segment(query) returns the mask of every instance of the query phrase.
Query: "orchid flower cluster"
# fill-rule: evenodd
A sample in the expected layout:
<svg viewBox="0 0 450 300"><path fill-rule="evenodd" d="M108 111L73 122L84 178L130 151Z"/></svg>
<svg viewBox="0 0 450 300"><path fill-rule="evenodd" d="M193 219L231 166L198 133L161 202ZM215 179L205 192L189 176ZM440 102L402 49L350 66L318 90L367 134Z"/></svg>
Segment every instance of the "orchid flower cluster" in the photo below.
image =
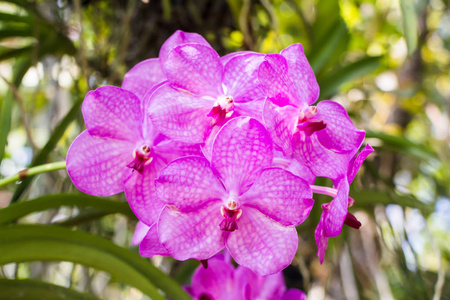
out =
<svg viewBox="0 0 450 300"><path fill-rule="evenodd" d="M86 128L73 142L67 154L67 170L75 186L86 194L109 196L124 191L130 206L140 221L139 230L140 252L142 256L169 255L178 260L194 259L207 260L226 248L236 263L259 275L277 274L292 262L298 247L297 226L307 218L314 204L313 193L321 193L334 197L330 203L322 204L322 213L315 234L319 259L323 261L329 238L340 234L344 223L357 229L361 225L347 209L355 202L349 197L349 186L366 157L374 150L368 144L359 152L366 133L356 128L343 107L333 101L322 101L315 105L319 95L319 88L312 69L305 56L301 44L294 44L275 55L243 51L220 57L204 38L197 34L177 31L163 45L157 58L148 59L138 64L127 73L121 87L103 86L87 94L82 107ZM313 185L317 176L331 178L334 188Z"/></svg>

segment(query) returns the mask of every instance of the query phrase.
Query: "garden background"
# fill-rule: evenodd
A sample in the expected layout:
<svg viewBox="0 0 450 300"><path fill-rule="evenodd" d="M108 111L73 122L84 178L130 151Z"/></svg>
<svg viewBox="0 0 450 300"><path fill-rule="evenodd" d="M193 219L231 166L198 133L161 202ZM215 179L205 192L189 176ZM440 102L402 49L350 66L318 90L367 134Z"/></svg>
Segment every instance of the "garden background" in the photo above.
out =
<svg viewBox="0 0 450 300"><path fill-rule="evenodd" d="M179 286L188 284L193 271L200 263L194 260L179 262L167 257L141 258L131 240L137 220L131 212L123 194L107 198L98 198L83 194L74 187L64 168L65 155L72 141L85 128L80 109L84 97L89 91L106 84L120 86L125 73L138 62L158 55L160 46L176 30L200 33L221 56L234 51L249 50L266 53L277 53L291 44L301 42L321 88L320 100L330 99L344 105L357 128L366 129L366 142L374 147L375 153L369 156L354 182L350 194L356 201L352 211L363 224L359 230L345 228L340 236L331 240L322 266L317 258L314 231L321 213L320 204L329 200L326 196L314 195L316 202L309 218L298 227L299 250L292 264L283 272L288 286L304 290L311 299L450 299L449 270L450 242L450 143L449 120L450 100L450 2L442 0L285 0L151 0L141 1L103 0L39 1L5 0L0 5L0 299L107 299L162 299L161 294L176 299L188 299ZM319 178L320 184L331 185L330 181ZM17 173L27 167L31 171Z"/></svg>

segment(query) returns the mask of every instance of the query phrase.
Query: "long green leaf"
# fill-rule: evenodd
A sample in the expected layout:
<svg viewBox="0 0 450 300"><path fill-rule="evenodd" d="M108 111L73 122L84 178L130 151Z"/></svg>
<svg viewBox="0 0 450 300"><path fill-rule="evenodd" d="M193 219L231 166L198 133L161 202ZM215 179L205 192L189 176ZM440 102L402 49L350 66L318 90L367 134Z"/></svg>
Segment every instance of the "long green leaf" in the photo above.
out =
<svg viewBox="0 0 450 300"><path fill-rule="evenodd" d="M414 156L422 160L426 161L435 160L439 158L437 154L427 147L425 145L417 144L403 137L390 135L380 132L366 131L366 138L377 138L383 142L383 149L387 149L391 151L399 152Z"/></svg>
<svg viewBox="0 0 450 300"><path fill-rule="evenodd" d="M7 142L8 135L11 127L12 108L13 100L13 96L11 91L8 92L2 103L1 107L0 118L0 124L1 128L0 133L0 165L5 153L5 149ZM31 65L31 58L26 58L18 61L14 67L13 83L17 88L21 82L23 77Z"/></svg>
<svg viewBox="0 0 450 300"><path fill-rule="evenodd" d="M355 207L374 206L378 204L382 204L386 205L393 204L399 205L403 207L417 208L423 213L427 215L434 211L433 205L423 203L413 196L404 194L398 194L394 192L385 192L374 190L357 191L352 189L350 195L355 201Z"/></svg>
<svg viewBox="0 0 450 300"><path fill-rule="evenodd" d="M53 150L56 145L63 135L66 129L75 118L80 112L80 108L84 99L79 98L75 103L67 114L60 122L55 129L50 138L46 144L41 150L34 158L30 166L33 167L45 163L49 155ZM32 181L33 177L30 177L22 181L22 183L18 185L12 199L11 203L18 201L26 189Z"/></svg>
<svg viewBox="0 0 450 300"><path fill-rule="evenodd" d="M338 20L335 25L336 26L331 27L326 39L318 42L314 47L312 52L308 59L315 73L320 72L327 64L333 57L334 53L339 46L343 43L347 41L347 36L348 32L345 24L342 20Z"/></svg>
<svg viewBox="0 0 450 300"><path fill-rule="evenodd" d="M318 80L320 88L320 99L327 99L335 93L342 84L349 81L369 73L376 69L380 64L382 57L366 57L362 59L345 66L334 71L333 70L333 74L329 75L324 78L319 78Z"/></svg>
<svg viewBox="0 0 450 300"><path fill-rule="evenodd" d="M2 12L0 12L0 21L11 22L27 23L33 20L32 19L32 18L28 16L15 15Z"/></svg>
<svg viewBox="0 0 450 300"><path fill-rule="evenodd" d="M44 299L49 300L63 299L70 300L96 300L97 298L91 295L80 293L74 290L53 284L31 280L11 280L0 278L0 289L1 293L0 298L3 300L40 300Z"/></svg>
<svg viewBox="0 0 450 300"><path fill-rule="evenodd" d="M417 47L418 41L418 27L416 14L413 0L400 0L400 5L402 13L403 28L404 34L406 40L408 51L409 56L414 52Z"/></svg>
<svg viewBox="0 0 450 300"><path fill-rule="evenodd" d="M154 266L148 261L133 252L118 246L109 241L81 231L73 231L67 228L55 226L29 225L18 225L0 228L0 264L6 264L14 262L47 261L66 261L73 262L105 271L109 273L115 278L139 289L153 299L164 299L155 286L165 293L167 297L174 299L191 299L177 283Z"/></svg>
<svg viewBox="0 0 450 300"><path fill-rule="evenodd" d="M85 207L93 208L106 213L121 213L131 218L135 218L134 214L127 203L110 200L106 198L96 197L84 194L56 194L52 195L46 195L32 200L15 203L0 210L0 225L8 224L20 218L32 213L43 211L54 208L58 208L64 206L87 208Z"/></svg>

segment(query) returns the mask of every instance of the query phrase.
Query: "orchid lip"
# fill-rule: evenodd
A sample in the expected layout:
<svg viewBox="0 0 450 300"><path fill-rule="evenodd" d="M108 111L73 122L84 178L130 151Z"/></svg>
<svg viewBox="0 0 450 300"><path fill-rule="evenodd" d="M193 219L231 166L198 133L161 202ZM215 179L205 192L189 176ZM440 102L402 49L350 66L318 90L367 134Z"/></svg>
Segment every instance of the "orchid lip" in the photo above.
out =
<svg viewBox="0 0 450 300"><path fill-rule="evenodd" d="M323 129L327 126L325 122L322 120L313 119L317 113L317 107L315 106L308 106L301 111L299 115L298 122L296 128L296 132L299 131L303 131L306 135L310 136L314 133Z"/></svg>
<svg viewBox="0 0 450 300"><path fill-rule="evenodd" d="M234 112L234 101L233 97L229 96L219 96L215 102L213 107L207 116L214 118L211 121L211 126L215 126L216 124L225 120L226 119L230 118Z"/></svg>
<svg viewBox="0 0 450 300"><path fill-rule="evenodd" d="M139 172L141 174L143 173L144 169L145 166L149 164L153 161L152 153L152 149L147 145L142 145L134 150L133 153L133 160L126 166L128 167Z"/></svg>

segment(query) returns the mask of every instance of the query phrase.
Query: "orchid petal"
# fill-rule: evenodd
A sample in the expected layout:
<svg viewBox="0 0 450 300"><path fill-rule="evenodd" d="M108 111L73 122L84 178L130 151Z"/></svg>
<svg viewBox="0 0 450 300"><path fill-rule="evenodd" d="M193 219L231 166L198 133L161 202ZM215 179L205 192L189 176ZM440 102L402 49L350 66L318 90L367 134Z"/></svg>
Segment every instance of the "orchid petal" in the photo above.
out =
<svg viewBox="0 0 450 300"><path fill-rule="evenodd" d="M138 221L137 225L136 226L134 234L133 233L132 244L135 246L139 245L145 237L150 228L150 227L141 221Z"/></svg>
<svg viewBox="0 0 450 300"><path fill-rule="evenodd" d="M221 57L221 61L224 66L233 58L238 56L250 53L252 53L254 54L258 52L248 51L239 51L237 52L233 52L228 54Z"/></svg>
<svg viewBox="0 0 450 300"><path fill-rule="evenodd" d="M174 86L185 90L198 96L207 96L216 97L223 94L222 85L222 79L223 67L221 63L219 55L211 47L198 44L185 44L176 47L170 51L166 60L161 62L169 82Z"/></svg>
<svg viewBox="0 0 450 300"><path fill-rule="evenodd" d="M133 158L134 145L127 141L104 139L91 136L86 129L74 140L68 151L66 160L68 173L75 186L84 193L100 196L110 196L122 192L124 187L123 182L131 173L131 169L126 166Z"/></svg>
<svg viewBox="0 0 450 300"><path fill-rule="evenodd" d="M157 228L157 224L155 223L150 226L148 231L141 243L140 242L139 251L140 255L146 257L152 257L155 255L169 256L169 254L159 240L158 235Z"/></svg>
<svg viewBox="0 0 450 300"><path fill-rule="evenodd" d="M225 190L211 168L209 162L206 158L198 156L189 156L174 160L170 163L160 172L159 177L155 183L159 199L183 212L188 212L195 211L210 202L219 201L221 198L226 196Z"/></svg>
<svg viewBox="0 0 450 300"><path fill-rule="evenodd" d="M317 113L314 119L323 120L326 124L326 128L316 132L319 142L326 148L336 152L346 152L351 151L360 147L365 137L365 132L356 128L350 119L345 109L338 103L331 101L321 101L317 106Z"/></svg>
<svg viewBox="0 0 450 300"><path fill-rule="evenodd" d="M326 177L333 179L337 179L346 174L348 168L348 164L355 152L352 152L340 154L329 150L323 147L319 142L316 135L308 136L301 132L297 132L294 136L292 141L293 147L293 156L302 164L306 165L313 172L315 176Z"/></svg>
<svg viewBox="0 0 450 300"><path fill-rule="evenodd" d="M350 164L347 177L348 177L348 180L349 184L353 181L356 174L360 168L362 164L368 155L375 151L374 150L368 143L363 149L354 159Z"/></svg>
<svg viewBox="0 0 450 300"><path fill-rule="evenodd" d="M263 170L249 190L240 197L242 205L246 207L250 206L257 209L266 216L285 226L293 225L295 226L303 222L308 216L314 202L311 189L306 181L299 177L289 172L279 168L269 168Z"/></svg>
<svg viewBox="0 0 450 300"><path fill-rule="evenodd" d="M149 102L149 107L147 112L154 126L165 135L175 140L187 143L203 143L205 137L211 129L211 118L206 116L213 106L214 101L196 97L185 92L177 90L168 85L164 85L154 91Z"/></svg>
<svg viewBox="0 0 450 300"><path fill-rule="evenodd" d="M303 48L301 44L294 44L281 51L281 55L287 59L289 71L289 76L291 79L291 95L302 102L300 103L313 104L318 99L320 90L313 71L307 59L304 54Z"/></svg>
<svg viewBox="0 0 450 300"><path fill-rule="evenodd" d="M290 104L294 104L289 101L296 99L290 99L290 81L288 75L288 65L286 59L282 56L278 54L269 54L265 56L265 61L260 64L258 76L262 87L266 93L267 97L272 98L274 103L279 106L284 106Z"/></svg>
<svg viewBox="0 0 450 300"><path fill-rule="evenodd" d="M199 144L192 144L174 141L170 139L166 138L154 146L153 148L156 154L157 154L167 163L171 162L171 161L184 156L188 156L192 155L201 156L202 152Z"/></svg>
<svg viewBox="0 0 450 300"><path fill-rule="evenodd" d="M199 260L208 259L220 251L224 248L224 243L223 232L220 230L219 225L223 218L220 212L222 201L215 201L195 211L185 213L178 211L174 208L167 207L162 210L158 226L159 237L162 244L175 259L180 260L185 260L191 258Z"/></svg>
<svg viewBox="0 0 450 300"><path fill-rule="evenodd" d="M261 98L255 100L243 103L235 103L234 106L235 106L234 110L236 114L236 116L251 117L257 120L262 123L263 121L263 110L265 99L266 98Z"/></svg>
<svg viewBox="0 0 450 300"><path fill-rule="evenodd" d="M323 263L324 257L327 247L328 242L328 238L325 234L324 230L324 226L325 212L322 212L319 223L315 231L315 239L317 246L317 255L319 258L321 264Z"/></svg>
<svg viewBox="0 0 450 300"><path fill-rule="evenodd" d="M245 210L238 222L238 229L230 234L226 242L227 247L234 259L237 263L250 269L257 274L262 275L267 275L277 273L289 265L294 257L298 246L298 236L295 227L291 226L286 227L274 221L255 209L250 207L245 207Z"/></svg>
<svg viewBox="0 0 450 300"><path fill-rule="evenodd" d="M275 144L282 149L283 153L287 156L292 154L292 136L294 132L297 122L299 113L299 109L293 106L289 105L284 106L280 107L276 105L272 102L273 98L269 98L264 102L263 115L264 122L269 132L274 143Z"/></svg>
<svg viewBox="0 0 450 300"><path fill-rule="evenodd" d="M263 168L270 166L273 157L272 142L268 133L262 124L256 120L251 118L238 117L231 120L223 126L217 135L213 145L212 156L212 165L219 173L228 191L234 191L241 195L254 181Z"/></svg>
<svg viewBox="0 0 450 300"><path fill-rule="evenodd" d="M98 88L94 91L90 91L85 98L82 107L82 111L87 129L91 135L95 136L132 141L137 141L142 138L142 122L143 118L141 110L141 102L138 97L131 92L114 86L104 86Z"/></svg>
<svg viewBox="0 0 450 300"><path fill-rule="evenodd" d="M200 267L192 274L191 285L191 289L194 293L194 296L200 297L201 295L206 294L210 295L214 299L221 299L227 296L229 297L238 292L235 286L234 273L234 269L232 265L218 259L213 258L208 260L208 268Z"/></svg>
<svg viewBox="0 0 450 300"><path fill-rule="evenodd" d="M259 66L264 60L264 55L259 53L248 53L233 57L233 58L228 61L224 68L223 83L226 88L226 94L232 96L235 102L239 103L252 101L252 100L265 97L265 93L260 85L258 78L258 70Z"/></svg>
<svg viewBox="0 0 450 300"><path fill-rule="evenodd" d="M324 211L325 215L324 220L324 232L327 237L333 237L338 235L341 233L345 218L347 214L348 210L349 185L346 178L342 178L339 182L337 189L337 193L334 199L330 204L328 211Z"/></svg>
<svg viewBox="0 0 450 300"><path fill-rule="evenodd" d="M129 204L131 209L138 218L140 220L149 226L156 222L163 207L164 207L164 203L158 199L155 189L155 184L154 182L157 177L159 172L165 165L164 161L156 155L150 164L145 166L142 174L135 172L125 181L124 185L125 195Z"/></svg>
<svg viewBox="0 0 450 300"><path fill-rule="evenodd" d="M170 51L174 48L180 45L187 44L193 44L195 43L211 47L207 41L200 35L196 33L185 32L178 30L168 38L160 48L159 57L161 63L164 63Z"/></svg>
<svg viewBox="0 0 450 300"><path fill-rule="evenodd" d="M307 299L305 294L301 291L296 289L288 289L283 295L281 299L282 300L305 300Z"/></svg>
<svg viewBox="0 0 450 300"><path fill-rule="evenodd" d="M166 80L167 80L165 75L160 64L160 60L157 58L152 58L143 61L137 64L125 74L122 86L123 89L133 92L139 99L143 99L143 98L147 91L149 91L158 84Z"/></svg>

